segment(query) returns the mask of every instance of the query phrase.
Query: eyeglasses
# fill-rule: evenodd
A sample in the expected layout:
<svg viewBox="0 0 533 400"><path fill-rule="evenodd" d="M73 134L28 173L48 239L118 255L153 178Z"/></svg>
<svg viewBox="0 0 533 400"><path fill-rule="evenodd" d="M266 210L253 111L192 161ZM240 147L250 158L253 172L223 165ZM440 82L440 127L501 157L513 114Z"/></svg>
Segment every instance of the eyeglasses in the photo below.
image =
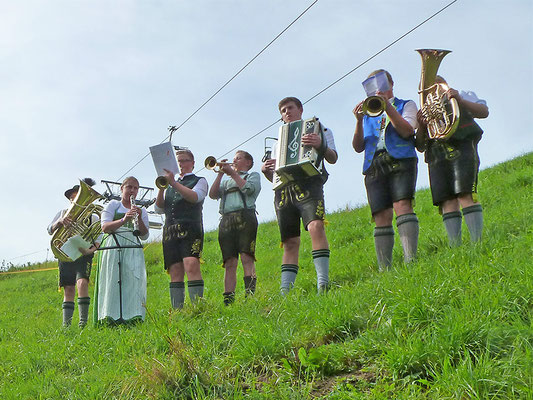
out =
<svg viewBox="0 0 533 400"><path fill-rule="evenodd" d="M192 162L194 160L190 159L178 159L178 163L188 162Z"/></svg>

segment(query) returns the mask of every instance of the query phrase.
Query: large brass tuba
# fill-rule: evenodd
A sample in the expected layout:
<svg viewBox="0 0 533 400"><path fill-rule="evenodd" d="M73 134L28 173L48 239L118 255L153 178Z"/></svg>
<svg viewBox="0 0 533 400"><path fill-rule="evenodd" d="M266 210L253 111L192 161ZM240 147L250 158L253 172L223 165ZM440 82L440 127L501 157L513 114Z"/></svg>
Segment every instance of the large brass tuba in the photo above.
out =
<svg viewBox="0 0 533 400"><path fill-rule="evenodd" d="M419 87L420 105L423 114L428 123L427 127L429 139L447 139L453 135L459 123L460 112L457 100L453 98L449 99L445 94L449 87L444 83L436 83L437 71L442 60L450 52L449 50L427 49L417 49L422 59L422 67Z"/></svg>
<svg viewBox="0 0 533 400"><path fill-rule="evenodd" d="M79 235L88 242L94 241L101 232L100 220L94 221L92 217L95 213L99 218L103 207L92 202L103 197L83 181L80 179L80 186L76 197L64 215L72 220L72 224L69 228L62 226L54 232L51 241L51 247L53 253L59 261L69 262L73 261L61 248L72 236Z"/></svg>

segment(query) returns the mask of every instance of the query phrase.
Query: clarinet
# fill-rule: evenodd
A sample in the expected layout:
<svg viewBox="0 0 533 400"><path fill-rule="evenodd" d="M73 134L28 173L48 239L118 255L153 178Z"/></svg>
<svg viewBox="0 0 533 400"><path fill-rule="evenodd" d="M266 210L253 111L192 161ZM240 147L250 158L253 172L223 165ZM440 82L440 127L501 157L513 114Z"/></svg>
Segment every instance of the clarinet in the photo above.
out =
<svg viewBox="0 0 533 400"><path fill-rule="evenodd" d="M139 221L138 222L139 217L137 213L135 213L135 215L133 219L133 224L134 228L133 233L134 236L140 236ZM131 210L135 205L135 198L132 194L132 196L130 196Z"/></svg>

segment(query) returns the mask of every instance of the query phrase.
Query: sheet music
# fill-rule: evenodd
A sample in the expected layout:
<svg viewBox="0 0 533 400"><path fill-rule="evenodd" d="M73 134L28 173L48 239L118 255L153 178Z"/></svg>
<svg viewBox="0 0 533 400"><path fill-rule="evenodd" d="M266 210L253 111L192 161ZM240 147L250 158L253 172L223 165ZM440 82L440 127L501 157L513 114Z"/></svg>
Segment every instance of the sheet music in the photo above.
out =
<svg viewBox="0 0 533 400"><path fill-rule="evenodd" d="M174 148L171 142L164 142L164 143L150 147L150 151L158 176L163 176L167 173L165 173L164 168L174 173L175 175L179 173L179 169L175 153Z"/></svg>
<svg viewBox="0 0 533 400"><path fill-rule="evenodd" d="M377 91L384 92L388 91L390 88L390 84L387 77L386 73L382 71L371 77L362 82L365 91L367 96L371 96L375 95Z"/></svg>
<svg viewBox="0 0 533 400"><path fill-rule="evenodd" d="M90 243L85 240L79 235L75 235L70 238L61 246L61 250L66 254L74 261L81 257L82 253L79 250L79 248L87 249L91 247L91 243Z"/></svg>

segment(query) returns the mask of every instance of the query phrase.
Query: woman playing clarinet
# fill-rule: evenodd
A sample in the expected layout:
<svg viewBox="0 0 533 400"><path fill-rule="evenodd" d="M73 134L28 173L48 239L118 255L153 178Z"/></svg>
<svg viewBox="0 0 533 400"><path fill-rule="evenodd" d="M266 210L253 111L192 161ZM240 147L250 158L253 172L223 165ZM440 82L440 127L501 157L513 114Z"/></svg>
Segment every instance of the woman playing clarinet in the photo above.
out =
<svg viewBox="0 0 533 400"><path fill-rule="evenodd" d="M146 240L149 235L149 223L146 209L136 207L132 202L139 190L139 181L133 177L126 177L121 186L121 200L111 200L103 210L101 219L102 229L105 235L101 248L103 249L99 255L99 259L95 287L95 304L94 309L95 321L112 324L131 323L144 320L145 316L146 292L146 273L143 249L139 239ZM138 229L139 237L134 234L134 229ZM135 219L138 225L133 227Z"/></svg>

